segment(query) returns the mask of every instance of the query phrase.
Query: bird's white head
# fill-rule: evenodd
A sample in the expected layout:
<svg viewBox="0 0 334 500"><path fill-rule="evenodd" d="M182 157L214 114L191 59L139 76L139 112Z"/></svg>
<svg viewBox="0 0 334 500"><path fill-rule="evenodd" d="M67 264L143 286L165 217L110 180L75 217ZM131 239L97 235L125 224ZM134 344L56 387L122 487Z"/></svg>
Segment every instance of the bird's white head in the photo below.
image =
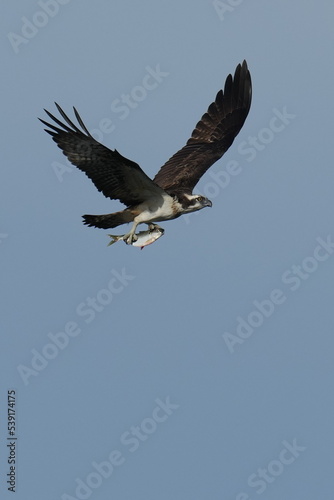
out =
<svg viewBox="0 0 334 500"><path fill-rule="evenodd" d="M184 211L187 212L192 212L200 210L203 208L208 207L212 207L212 203L209 199L204 196L197 194L192 194L190 195L185 195L186 203L183 204Z"/></svg>

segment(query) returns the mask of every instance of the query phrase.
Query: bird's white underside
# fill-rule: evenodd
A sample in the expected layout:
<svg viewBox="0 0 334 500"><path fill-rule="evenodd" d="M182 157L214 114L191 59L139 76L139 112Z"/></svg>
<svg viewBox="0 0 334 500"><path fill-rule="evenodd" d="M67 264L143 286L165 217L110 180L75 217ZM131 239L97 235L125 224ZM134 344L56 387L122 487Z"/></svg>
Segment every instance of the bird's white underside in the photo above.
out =
<svg viewBox="0 0 334 500"><path fill-rule="evenodd" d="M148 200L144 202L136 207L141 213L135 217L134 222L138 224L144 222L146 223L155 222L172 219L179 215L179 212L182 208L180 204L176 201L171 196L166 193L162 194L164 195L152 197Z"/></svg>

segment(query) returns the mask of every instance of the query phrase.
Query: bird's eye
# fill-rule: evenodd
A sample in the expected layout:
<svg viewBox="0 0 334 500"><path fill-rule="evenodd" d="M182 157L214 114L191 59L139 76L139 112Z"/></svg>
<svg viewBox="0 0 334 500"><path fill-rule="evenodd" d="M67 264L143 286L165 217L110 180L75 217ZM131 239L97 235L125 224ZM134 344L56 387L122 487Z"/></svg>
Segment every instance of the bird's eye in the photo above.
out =
<svg viewBox="0 0 334 500"><path fill-rule="evenodd" d="M202 202L204 199L204 197L202 196L198 196L197 199L198 202Z"/></svg>

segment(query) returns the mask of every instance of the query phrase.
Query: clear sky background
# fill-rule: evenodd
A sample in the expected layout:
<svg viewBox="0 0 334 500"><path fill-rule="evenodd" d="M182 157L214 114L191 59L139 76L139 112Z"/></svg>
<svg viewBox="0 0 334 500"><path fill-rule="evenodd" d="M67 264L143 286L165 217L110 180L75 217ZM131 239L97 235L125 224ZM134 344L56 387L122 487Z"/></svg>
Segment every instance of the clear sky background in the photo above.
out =
<svg viewBox="0 0 334 500"><path fill-rule="evenodd" d="M18 0L1 7L1 117L3 124L0 243L2 295L0 425L1 499L14 498L7 486L10 450L7 427L7 391L16 391L15 480L17 500L117 499L122 500L237 500L328 499L333 497L333 307L334 243L333 87L334 6L332 1L196 1ZM45 117L43 107L54 113L56 100L71 117L73 104L97 139L136 162L153 178L160 166L185 143L197 122L235 67L246 58L253 80L253 103L245 125L229 151L201 180L195 191L211 198L214 207L162 225L166 235L144 251L119 243L107 248L108 232L83 226L80 215L114 212L122 205L104 198L84 174L70 166L36 117Z"/></svg>

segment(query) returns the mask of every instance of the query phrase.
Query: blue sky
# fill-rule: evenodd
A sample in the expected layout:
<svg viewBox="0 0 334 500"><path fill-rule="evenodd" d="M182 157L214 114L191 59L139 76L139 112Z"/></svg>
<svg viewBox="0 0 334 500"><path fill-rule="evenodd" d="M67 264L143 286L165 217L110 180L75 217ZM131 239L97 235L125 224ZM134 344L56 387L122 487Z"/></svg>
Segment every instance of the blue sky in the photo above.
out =
<svg viewBox="0 0 334 500"><path fill-rule="evenodd" d="M15 461L16 500L68 499L235 500L327 499L332 496L333 402L333 293L334 259L332 126L333 104L333 3L306 0L253 2L239 1L131 1L19 0L2 8L1 28L3 146L0 241L2 287L1 414L7 415L8 391L15 391L15 441L8 435L6 418L1 418L1 498L13 498L7 480L10 452ZM81 214L114 212L121 205L104 198L84 174L70 166L36 118L45 117L43 107L55 113L54 100L71 116L74 105L89 128L102 143L138 163L152 178L163 163L184 145L196 123L236 66L246 58L253 80L253 103L245 125L229 151L201 180L195 191L210 196L214 207L162 225L166 235L144 251L119 243L108 248L107 232L82 225Z"/></svg>

